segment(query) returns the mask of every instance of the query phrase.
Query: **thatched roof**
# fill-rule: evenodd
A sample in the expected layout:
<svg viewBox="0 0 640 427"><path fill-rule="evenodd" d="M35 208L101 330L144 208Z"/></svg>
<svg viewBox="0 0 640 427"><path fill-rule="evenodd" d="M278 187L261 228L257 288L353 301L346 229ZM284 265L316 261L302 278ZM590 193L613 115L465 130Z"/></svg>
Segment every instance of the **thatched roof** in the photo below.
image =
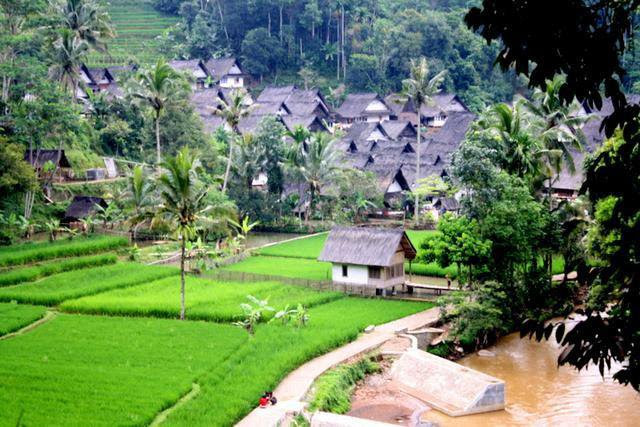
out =
<svg viewBox="0 0 640 427"><path fill-rule="evenodd" d="M358 227L335 227L330 232L318 260L327 262L349 264L372 266L388 267L392 265L394 255L399 249L403 251L406 259L414 259L416 255L416 250L403 229L364 228Z"/></svg>
<svg viewBox="0 0 640 427"><path fill-rule="evenodd" d="M105 200L100 197L76 195L67 209L65 213L65 222L68 222L83 219L97 212L97 205L105 208L108 206Z"/></svg>
<svg viewBox="0 0 640 427"><path fill-rule="evenodd" d="M301 126L307 129L312 132L323 131L328 131L327 127L319 117L315 115L300 116L296 115L288 115L281 118L284 124L289 131L293 131L296 126Z"/></svg>
<svg viewBox="0 0 640 427"><path fill-rule="evenodd" d="M455 212L459 211L460 207L460 203L455 198L449 197L440 197L434 202L433 206L437 209L443 209L444 211Z"/></svg>
<svg viewBox="0 0 640 427"><path fill-rule="evenodd" d="M389 138L396 140L401 137L410 138L417 138L417 131L413 124L408 121L392 120L388 121L382 122L382 126Z"/></svg>
<svg viewBox="0 0 640 427"><path fill-rule="evenodd" d="M231 69L234 65L240 70L242 75L242 71L235 57L226 57L224 58L216 58L208 60L204 65L208 73L215 81L219 81L223 77L229 74Z"/></svg>
<svg viewBox="0 0 640 427"><path fill-rule="evenodd" d="M68 159L65 154L65 150L50 149L41 149L39 150L33 150L32 161L32 165L37 169L41 169L46 162L51 161L55 166L58 161L58 156L60 153L60 157L59 168L72 168ZM26 150L24 156L25 161L29 162L30 158L30 154L29 150Z"/></svg>
<svg viewBox="0 0 640 427"><path fill-rule="evenodd" d="M377 93L354 93L348 95L340 107L335 111L341 118L355 118L370 115L376 115L393 114L393 111L389 108L384 99L382 99ZM385 105L386 109L382 111L377 111L374 113L367 112L366 109L373 101L378 101L384 105Z"/></svg>

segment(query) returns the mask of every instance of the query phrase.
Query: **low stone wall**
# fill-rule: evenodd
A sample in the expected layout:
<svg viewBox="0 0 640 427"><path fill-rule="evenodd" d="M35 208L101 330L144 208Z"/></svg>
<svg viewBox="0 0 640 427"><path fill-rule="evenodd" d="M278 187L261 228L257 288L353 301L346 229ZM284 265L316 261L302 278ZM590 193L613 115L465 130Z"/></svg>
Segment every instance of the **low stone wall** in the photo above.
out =
<svg viewBox="0 0 640 427"><path fill-rule="evenodd" d="M394 426L394 424L385 423L354 417L324 412L316 412L311 419L311 427L387 427Z"/></svg>

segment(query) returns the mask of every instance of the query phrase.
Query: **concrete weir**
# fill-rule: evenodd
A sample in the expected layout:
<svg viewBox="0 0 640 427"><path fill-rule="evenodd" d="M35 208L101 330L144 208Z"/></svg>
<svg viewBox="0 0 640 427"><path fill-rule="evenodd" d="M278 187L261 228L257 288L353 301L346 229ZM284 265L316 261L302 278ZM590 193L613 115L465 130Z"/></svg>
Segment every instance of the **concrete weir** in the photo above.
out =
<svg viewBox="0 0 640 427"><path fill-rule="evenodd" d="M430 406L450 416L460 416L503 409L505 405L505 385L503 381L498 379L420 350L412 349L402 355L393 365L391 371L394 386L406 393L425 402Z"/></svg>

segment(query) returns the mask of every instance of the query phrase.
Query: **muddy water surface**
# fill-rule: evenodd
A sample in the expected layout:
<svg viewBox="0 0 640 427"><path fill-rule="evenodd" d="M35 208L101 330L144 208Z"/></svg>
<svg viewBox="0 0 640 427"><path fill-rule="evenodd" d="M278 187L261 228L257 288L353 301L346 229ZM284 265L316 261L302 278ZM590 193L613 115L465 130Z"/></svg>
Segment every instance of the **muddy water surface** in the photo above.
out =
<svg viewBox="0 0 640 427"><path fill-rule="evenodd" d="M500 340L495 347L487 349L494 353L496 357L481 357L475 354L462 359L459 363L506 381L507 410L455 418L448 417L436 411L429 411L423 414L422 420L434 421L443 426L497 426L508 425L571 426L640 426L640 395L630 387L613 382L609 373L603 380L595 366L581 372L569 367L557 367L557 358L561 348L554 342L537 342L519 338L519 334L511 334ZM620 367L611 366L613 372Z"/></svg>

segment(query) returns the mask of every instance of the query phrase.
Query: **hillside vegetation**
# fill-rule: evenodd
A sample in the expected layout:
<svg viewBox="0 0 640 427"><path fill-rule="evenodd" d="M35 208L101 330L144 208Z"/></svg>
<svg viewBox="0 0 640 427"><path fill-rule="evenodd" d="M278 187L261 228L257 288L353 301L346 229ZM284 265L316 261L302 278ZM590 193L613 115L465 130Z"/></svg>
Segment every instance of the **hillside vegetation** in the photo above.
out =
<svg viewBox="0 0 640 427"><path fill-rule="evenodd" d="M178 18L161 12L155 9L149 0L110 0L108 10L116 31L116 38L109 43L109 55L96 52L89 55L89 62L91 66L101 66L124 65L135 58L139 64L148 64L156 62L160 55L158 51L159 41L157 37L177 22Z"/></svg>

